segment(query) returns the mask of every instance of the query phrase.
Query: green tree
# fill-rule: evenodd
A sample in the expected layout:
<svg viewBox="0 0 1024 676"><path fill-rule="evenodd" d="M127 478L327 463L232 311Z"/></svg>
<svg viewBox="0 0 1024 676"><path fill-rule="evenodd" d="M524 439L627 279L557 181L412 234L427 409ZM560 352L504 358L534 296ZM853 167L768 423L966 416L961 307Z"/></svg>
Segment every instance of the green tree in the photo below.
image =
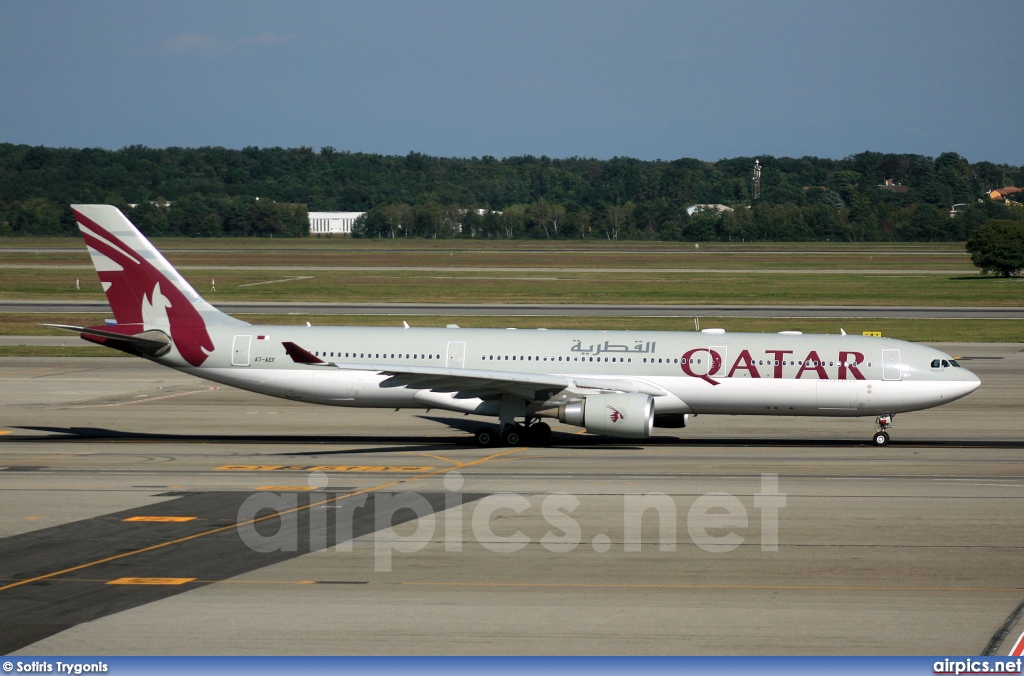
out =
<svg viewBox="0 0 1024 676"><path fill-rule="evenodd" d="M150 148L135 145L118 150L33 147L0 142L0 235L76 234L69 203L116 203L146 234L305 236L300 203L316 210L368 210L386 205L407 205L408 217L388 218L388 236L450 237L463 236L559 238L600 236L615 239L672 239L692 236L683 207L699 203L722 203L735 208L749 204L753 156L707 162L691 159L647 162L623 157L601 160L573 157L447 158L422 155L392 156L308 148ZM1015 219L1023 211L982 197L988 189L1024 184L1024 167L970 161L951 151L936 157L865 152L842 159L759 157L764 168L761 198L755 206L720 217L714 236L719 239L822 240L962 240L989 219ZM947 219L951 203L971 204L970 214ZM500 215L514 205L531 205L521 225L515 208L509 220ZM458 213L472 205L489 209L480 220ZM897 182L900 192L878 188L887 178Z"/></svg>
<svg viewBox="0 0 1024 676"><path fill-rule="evenodd" d="M462 236L464 227L463 218L465 210L459 204L453 203L443 207L442 220L447 231L446 236L454 237L458 237Z"/></svg>
<svg viewBox="0 0 1024 676"><path fill-rule="evenodd" d="M713 210L698 209L689 219L686 230L686 239L693 241L710 241L715 239L716 233L721 217L719 213Z"/></svg>
<svg viewBox="0 0 1024 676"><path fill-rule="evenodd" d="M145 234L149 236L164 236L169 234L168 209L156 206L152 201L146 199L131 208L126 212L126 216Z"/></svg>
<svg viewBox="0 0 1024 676"><path fill-rule="evenodd" d="M977 267L981 268L984 273L995 272L1007 277L1020 275L1024 269L1024 221L1000 220L991 220L975 230L966 243L966 249L971 255L972 263Z"/></svg>
<svg viewBox="0 0 1024 676"><path fill-rule="evenodd" d="M61 222L61 210L55 205L42 198L31 198L19 203L15 203L9 228L14 234L23 235L59 235L68 234L64 229Z"/></svg>
<svg viewBox="0 0 1024 676"><path fill-rule="evenodd" d="M272 236L277 233L281 232L284 228L284 224L280 210L277 209L273 203L263 200L254 203L250 208L249 213L251 230L254 235L259 236Z"/></svg>
<svg viewBox="0 0 1024 676"><path fill-rule="evenodd" d="M414 221L414 215L413 210L408 204L389 204L384 206L382 210L392 239L398 236L403 236L408 237L409 233Z"/></svg>
<svg viewBox="0 0 1024 676"><path fill-rule="evenodd" d="M206 237L222 235L222 222L220 216L202 199L196 196L190 196L177 201L168 209L153 207L154 211L167 211L167 222L169 231L180 235Z"/></svg>
<svg viewBox="0 0 1024 676"><path fill-rule="evenodd" d="M636 204L631 201L624 204L611 204L606 207L603 215L606 237L611 240L615 240L619 239L621 233L631 225L631 219Z"/></svg>
<svg viewBox="0 0 1024 676"><path fill-rule="evenodd" d="M949 211L940 207L920 203L914 210L909 220L899 230L900 238L904 241L940 241L946 239L945 234L950 222Z"/></svg>
<svg viewBox="0 0 1024 676"><path fill-rule="evenodd" d="M826 189L821 193L820 202L834 209L840 209L844 208L845 204L840 194L834 191Z"/></svg>
<svg viewBox="0 0 1024 676"><path fill-rule="evenodd" d="M526 228L528 204L515 204L507 207L502 212L500 217L502 228L502 235L507 239L513 239L522 236Z"/></svg>
<svg viewBox="0 0 1024 676"><path fill-rule="evenodd" d="M461 219L463 231L463 235L471 238L475 238L482 233L482 216L474 205L465 209L465 211L462 215Z"/></svg>
<svg viewBox="0 0 1024 676"><path fill-rule="evenodd" d="M414 233L420 237L436 238L445 236L442 230L443 214L443 210L440 205L433 203L429 203L424 205L419 206L414 209ZM418 162L417 154L411 152L409 157Z"/></svg>
<svg viewBox="0 0 1024 676"><path fill-rule="evenodd" d="M352 234L354 238L380 238L383 236L389 236L390 231L384 211L384 207L375 207L357 218L353 225Z"/></svg>
<svg viewBox="0 0 1024 676"><path fill-rule="evenodd" d="M485 212L481 220L482 234L488 238L499 238L503 231L501 214L496 211L489 208L485 208Z"/></svg>

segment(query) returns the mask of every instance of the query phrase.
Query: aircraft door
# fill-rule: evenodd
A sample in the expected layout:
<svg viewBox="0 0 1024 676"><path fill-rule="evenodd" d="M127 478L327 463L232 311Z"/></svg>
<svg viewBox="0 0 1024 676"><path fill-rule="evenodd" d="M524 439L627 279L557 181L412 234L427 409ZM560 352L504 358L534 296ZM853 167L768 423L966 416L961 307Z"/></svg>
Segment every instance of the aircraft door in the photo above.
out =
<svg viewBox="0 0 1024 676"><path fill-rule="evenodd" d="M236 335L233 342L232 361L232 366L249 366L250 362L250 348L252 339L252 335Z"/></svg>
<svg viewBox="0 0 1024 676"><path fill-rule="evenodd" d="M712 345L705 349L698 349L691 358L690 370L697 376L709 376L722 379L728 372L727 360L728 356L728 346L716 346Z"/></svg>
<svg viewBox="0 0 1024 676"><path fill-rule="evenodd" d="M452 341L448 343L447 358L446 364L450 368L465 368L465 350L466 342Z"/></svg>
<svg viewBox="0 0 1024 676"><path fill-rule="evenodd" d="M896 381L901 380L901 358L899 349L882 349L883 374L882 379Z"/></svg>

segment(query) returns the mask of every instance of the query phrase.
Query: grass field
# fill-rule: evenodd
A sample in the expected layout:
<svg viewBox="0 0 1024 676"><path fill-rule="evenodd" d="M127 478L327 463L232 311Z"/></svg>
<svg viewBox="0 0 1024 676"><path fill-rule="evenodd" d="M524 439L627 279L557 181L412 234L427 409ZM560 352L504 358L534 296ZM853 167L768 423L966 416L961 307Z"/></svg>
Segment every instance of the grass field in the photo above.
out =
<svg viewBox="0 0 1024 676"><path fill-rule="evenodd" d="M756 332L771 333L786 330L795 330L810 333L837 334L841 329L852 335L868 331L881 331L884 336L917 342L1024 342L1024 320L857 319L853 320L822 319L700 318L700 328L723 328L730 332ZM238 314L238 318L254 324L303 325L308 321L316 326L400 326L403 320L417 327L443 327L453 323L465 328L524 328L694 331L694 317L627 317L487 316L317 315L291 314L260 315ZM74 333L41 327L42 323L58 323L82 326L102 324L105 315L93 314L67 315L26 313L0 315L0 335L67 335L69 348L79 340ZM60 352L59 348L40 348L31 349L48 350ZM8 348L0 348L0 356Z"/></svg>
<svg viewBox="0 0 1024 676"><path fill-rule="evenodd" d="M706 243L696 250L692 244L588 241L369 240L307 238L299 240L243 239L159 239L154 242L209 301L459 302L466 303L835 305L1024 306L1024 280L983 276L974 271L962 244ZM0 238L0 299L101 300L105 299L82 242L77 238ZM841 326L850 333L877 329L890 336L917 341L1024 341L1024 324L1014 320L860 320ZM411 324L428 325L498 326L691 330L693 318L549 317L414 317ZM838 332L840 326L833 320L722 319L714 323L731 331L773 331ZM0 333L8 335L42 335L41 323L100 323L98 316L57 316L0 314ZM245 319L270 323L390 324L400 322L401 317L269 315Z"/></svg>
<svg viewBox="0 0 1024 676"><path fill-rule="evenodd" d="M156 242L190 282L212 301L299 301L544 303L721 304L1016 306L1023 304L1024 280L987 277L975 272L962 245L811 243L747 244L707 243L698 250L681 243L610 243L606 241L573 241L355 240L337 238L289 240L249 239L169 239ZM77 238L0 238L0 299L103 299L102 293L84 246ZM74 290L77 276L82 289Z"/></svg>
<svg viewBox="0 0 1024 676"><path fill-rule="evenodd" d="M606 240L367 240L336 238L274 239L206 239L158 238L153 241L175 267L235 265L417 267L538 267L676 269L791 269L812 270L847 269L928 270L969 271L973 269L962 244L802 243L701 243L699 250L692 244L673 242L610 242ZM0 238L0 264L59 265L90 265L84 246L79 238Z"/></svg>
<svg viewBox="0 0 1024 676"><path fill-rule="evenodd" d="M320 250L324 249L351 250L414 250L426 252L460 250L564 250L568 248L602 251L691 251L698 247L689 242L610 240L598 238L562 240L524 239L369 239L312 236L304 238L283 238L234 237L214 238L154 237L150 239L161 251L254 249L259 250ZM827 251L837 247L852 247L865 250L919 252L963 252L963 242L872 242L854 243L830 242L700 242L700 251L758 250L769 251ZM66 237L0 237L0 250L51 249L81 250L83 242L78 236Z"/></svg>
<svg viewBox="0 0 1024 676"><path fill-rule="evenodd" d="M680 273L646 271L624 272L609 269L521 271L440 269L422 270L404 268L391 270L320 270L212 269L199 272L184 269L181 274L214 305L219 301L281 301L388 302L708 304L999 306L1024 305L1024 279L962 274L883 273L874 271L843 273L686 272ZM1 269L0 299L63 299L104 300L99 283L92 269L72 270L52 268ZM81 281L81 291L74 291L76 275ZM211 291L211 281L216 279L216 291Z"/></svg>

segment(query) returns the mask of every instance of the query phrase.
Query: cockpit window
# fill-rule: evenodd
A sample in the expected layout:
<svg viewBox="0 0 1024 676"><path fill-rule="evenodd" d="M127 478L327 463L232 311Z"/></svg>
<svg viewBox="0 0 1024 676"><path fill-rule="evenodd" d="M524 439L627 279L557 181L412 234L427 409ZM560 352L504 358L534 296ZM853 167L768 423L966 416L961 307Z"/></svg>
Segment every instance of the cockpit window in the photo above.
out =
<svg viewBox="0 0 1024 676"><path fill-rule="evenodd" d="M931 361L931 368L939 368L940 366L940 359L936 359Z"/></svg>
<svg viewBox="0 0 1024 676"><path fill-rule="evenodd" d="M950 359L949 361L950 365L957 368L961 368L961 366L956 360Z"/></svg>
<svg viewBox="0 0 1024 676"><path fill-rule="evenodd" d="M950 366L950 363L948 361L944 360L943 359L941 363L943 368L948 367Z"/></svg>

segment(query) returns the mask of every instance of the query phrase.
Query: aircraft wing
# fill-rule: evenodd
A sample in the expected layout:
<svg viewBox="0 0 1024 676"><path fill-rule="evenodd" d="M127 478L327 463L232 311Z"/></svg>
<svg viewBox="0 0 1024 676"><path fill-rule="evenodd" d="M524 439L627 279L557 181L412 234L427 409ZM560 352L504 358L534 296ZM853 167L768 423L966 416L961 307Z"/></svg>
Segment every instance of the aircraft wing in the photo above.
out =
<svg viewBox="0 0 1024 676"><path fill-rule="evenodd" d="M446 393L457 393L455 399L482 398L508 393L533 400L548 399L556 393L565 390L576 391L635 392L658 396L665 395L666 391L649 383L635 379L599 378L567 375L409 365L351 363L323 360L291 342L283 344L295 363L330 367L350 371L374 372L389 377L381 383L380 387L404 387Z"/></svg>

